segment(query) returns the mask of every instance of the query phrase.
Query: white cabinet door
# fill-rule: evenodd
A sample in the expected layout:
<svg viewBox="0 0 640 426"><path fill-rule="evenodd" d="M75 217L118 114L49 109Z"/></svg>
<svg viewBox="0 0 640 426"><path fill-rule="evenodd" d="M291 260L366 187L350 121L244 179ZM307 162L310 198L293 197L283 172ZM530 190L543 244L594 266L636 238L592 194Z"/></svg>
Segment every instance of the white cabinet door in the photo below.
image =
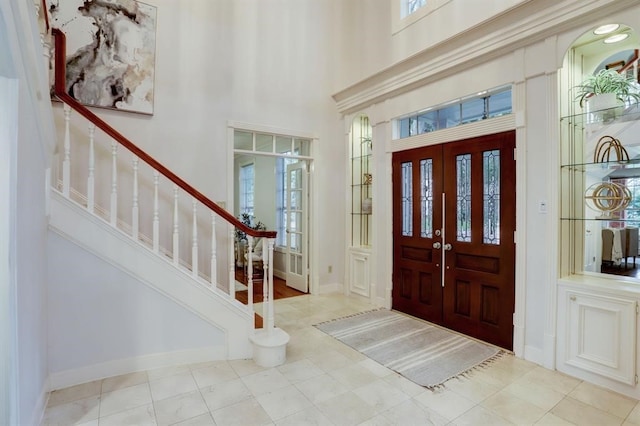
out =
<svg viewBox="0 0 640 426"><path fill-rule="evenodd" d="M370 275L369 271L370 267L370 255L368 252L358 251L350 251L349 256L349 292L355 293L362 296L369 297L370 295Z"/></svg>
<svg viewBox="0 0 640 426"><path fill-rule="evenodd" d="M598 374L629 385L635 385L636 367L636 300L591 294L569 289L564 294L566 329L564 359L565 364Z"/></svg>

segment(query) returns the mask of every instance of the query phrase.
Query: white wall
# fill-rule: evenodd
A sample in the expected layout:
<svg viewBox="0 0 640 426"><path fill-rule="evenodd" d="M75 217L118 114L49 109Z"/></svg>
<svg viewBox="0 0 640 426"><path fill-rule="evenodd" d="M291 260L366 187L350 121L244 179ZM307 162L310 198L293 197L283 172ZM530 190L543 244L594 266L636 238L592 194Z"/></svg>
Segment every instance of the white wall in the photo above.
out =
<svg viewBox="0 0 640 426"><path fill-rule="evenodd" d="M46 96L47 90L44 64L33 3L1 0L0 6L0 75L17 80L17 103L11 104L12 114L3 114L3 120L14 118L13 122L1 124L3 137L1 141L3 160L8 161L8 181L3 181L0 191L3 195L3 214L8 213L8 226L4 215L1 239L9 244L8 281L2 280L3 294L10 297L8 315L9 347L3 345L0 351L4 356L9 355L11 367L9 413L1 415L0 422L7 415L11 424L39 424L46 399L47 360L46 297L46 250L45 175L51 156L53 130L49 103ZM3 395L2 407L7 407L6 395ZM6 257L0 267L4 269Z"/></svg>
<svg viewBox="0 0 640 426"><path fill-rule="evenodd" d="M48 334L49 368L51 376L75 377L82 378L81 371L91 367L99 372L102 364L122 362L124 368L130 368L135 362L142 369L148 368L149 356L169 353L202 350L224 346L225 338L223 332L163 295L117 268L55 233L50 232L47 244L48 254Z"/></svg>
<svg viewBox="0 0 640 426"><path fill-rule="evenodd" d="M315 148L317 195L321 201L316 219L319 229L336 231L319 235L319 281L323 283L341 280L343 268L342 236L344 231L344 217L336 213L345 207L342 192L336 197L335 188L344 188L343 163L345 148L334 103L330 96L333 80L338 72L333 50L339 33L328 30L335 26L334 13L342 2L337 0L275 0L266 2L259 0L197 0L186 2L171 0L153 0L148 3L158 7L157 50L153 117L107 110L96 110L100 116L211 199L232 201L233 194L227 194L228 157L227 120L270 126L318 136L319 142ZM326 273L328 264L333 265L333 275ZM227 253L226 249L220 245L217 253Z"/></svg>

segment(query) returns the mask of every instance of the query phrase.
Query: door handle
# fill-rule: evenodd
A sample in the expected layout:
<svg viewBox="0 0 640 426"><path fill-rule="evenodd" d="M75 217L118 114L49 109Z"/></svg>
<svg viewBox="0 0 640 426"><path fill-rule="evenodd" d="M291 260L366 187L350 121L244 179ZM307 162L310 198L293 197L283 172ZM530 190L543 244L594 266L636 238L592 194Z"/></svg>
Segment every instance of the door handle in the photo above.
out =
<svg viewBox="0 0 640 426"><path fill-rule="evenodd" d="M433 248L436 249L440 249L441 247L441 243L439 242L434 242L433 244Z"/></svg>
<svg viewBox="0 0 640 426"><path fill-rule="evenodd" d="M452 249L452 245L449 243L445 243L443 247L445 251L448 251Z"/></svg>

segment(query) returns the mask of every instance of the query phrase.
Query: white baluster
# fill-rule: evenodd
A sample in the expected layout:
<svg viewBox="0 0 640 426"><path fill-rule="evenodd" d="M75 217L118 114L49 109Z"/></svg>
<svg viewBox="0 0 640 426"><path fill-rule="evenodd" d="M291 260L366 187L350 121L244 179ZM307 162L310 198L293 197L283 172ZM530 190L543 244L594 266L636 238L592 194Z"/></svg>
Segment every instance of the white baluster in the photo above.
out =
<svg viewBox="0 0 640 426"><path fill-rule="evenodd" d="M192 202L193 206L193 222L192 245L192 274L194 278L198 277L199 270L198 265L198 244L197 221L197 201L194 197Z"/></svg>
<svg viewBox="0 0 640 426"><path fill-rule="evenodd" d="M50 81L50 69L51 57L51 45L48 41L48 35L45 39L45 34L40 34L40 38L42 46L43 51L43 55L45 67L44 67L46 74L46 81Z"/></svg>
<svg viewBox="0 0 640 426"><path fill-rule="evenodd" d="M87 208L89 212L93 213L95 204L95 153L94 149L95 135L95 125L91 124L89 127L89 157L88 168L87 191Z"/></svg>
<svg viewBox="0 0 640 426"><path fill-rule="evenodd" d="M179 263L179 230L178 211L179 213L178 206L178 198L179 192L178 194L179 189L177 185L174 185L174 206L173 229L173 262L176 267Z"/></svg>
<svg viewBox="0 0 640 426"><path fill-rule="evenodd" d="M159 172L156 170L154 170L154 195L153 218L153 251L157 254L159 251L159 197L158 193L159 181Z"/></svg>
<svg viewBox="0 0 640 426"><path fill-rule="evenodd" d="M68 198L70 191L70 118L71 108L65 103L63 108L64 112L65 130L64 139L63 174L62 178L63 182L63 195Z"/></svg>
<svg viewBox="0 0 640 426"><path fill-rule="evenodd" d="M268 281L268 311L266 323L267 331L270 335L273 330L275 325L274 322L274 310L273 299L274 295L273 276L273 261L274 245L275 239L270 238L268 240L263 238L263 260L264 258L264 253L268 253L268 260L264 267L263 276L263 280Z"/></svg>
<svg viewBox="0 0 640 426"><path fill-rule="evenodd" d="M235 299L235 264L233 252L234 248L234 244L233 243L235 235L235 230L234 226L230 224L229 226L230 230L229 235L229 241L231 242L229 245L229 260L230 258L229 267L229 294L231 299Z"/></svg>
<svg viewBox="0 0 640 426"><path fill-rule="evenodd" d="M216 226L216 216L214 212L211 212L211 224L212 228L211 239L211 263L210 261L211 269L211 283L213 287L217 286L217 257Z"/></svg>
<svg viewBox="0 0 640 426"><path fill-rule="evenodd" d="M133 194L132 217L132 237L137 241L139 237L139 197L138 190L139 192L138 183L138 168L139 161L138 157L134 155L132 160L133 166Z"/></svg>
<svg viewBox="0 0 640 426"><path fill-rule="evenodd" d="M113 140L111 145L112 151L112 180L111 185L110 216L110 222L112 226L117 227L117 148L118 146L115 140Z"/></svg>
<svg viewBox="0 0 640 426"><path fill-rule="evenodd" d="M247 262L247 276L248 298L248 305L252 310L253 300L253 252L253 242L254 240L252 236L247 235L247 246L246 259L243 260L243 262ZM241 252L240 256L245 256Z"/></svg>
<svg viewBox="0 0 640 426"><path fill-rule="evenodd" d="M270 300L269 295L268 270L268 257L267 246L266 238L263 238L262 241L263 248L262 249L263 257L262 255L263 279L263 313L262 311L264 321L263 322L263 328L267 328L269 315L269 304Z"/></svg>

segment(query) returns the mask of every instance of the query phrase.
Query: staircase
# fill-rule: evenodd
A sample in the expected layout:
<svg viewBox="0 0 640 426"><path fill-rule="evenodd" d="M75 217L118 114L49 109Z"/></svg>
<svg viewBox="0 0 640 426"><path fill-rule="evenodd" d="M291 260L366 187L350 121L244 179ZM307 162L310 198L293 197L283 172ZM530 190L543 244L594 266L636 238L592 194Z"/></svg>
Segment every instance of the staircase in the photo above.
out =
<svg viewBox="0 0 640 426"><path fill-rule="evenodd" d="M187 310L191 315L217 330L223 336L207 353L209 358L226 359L252 358L262 366L274 366L283 363L289 335L274 326L273 293L273 252L276 233L272 231L257 231L248 227L142 150L91 111L67 94L65 79L65 36L60 30L52 29L55 46L55 94L60 102L54 102L54 112L60 138L59 161L53 168L49 209L51 231L130 277L139 285L152 290L159 297ZM262 238L264 258L263 307L264 329L254 330L252 255L248 252L248 304L244 305L236 300L234 241L236 229L247 234L250 249L254 238ZM121 374L150 366L132 362L109 361L102 364L100 376ZM92 373L76 374L72 370L52 374L52 388L59 388L86 381Z"/></svg>

